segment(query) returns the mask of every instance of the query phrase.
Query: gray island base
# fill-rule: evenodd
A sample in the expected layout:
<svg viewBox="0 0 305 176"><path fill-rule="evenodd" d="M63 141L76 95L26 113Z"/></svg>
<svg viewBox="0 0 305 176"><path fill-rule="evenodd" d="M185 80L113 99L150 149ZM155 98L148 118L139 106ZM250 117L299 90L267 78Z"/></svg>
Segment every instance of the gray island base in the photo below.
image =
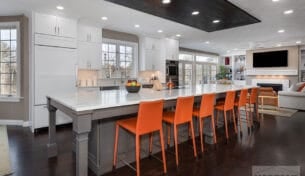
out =
<svg viewBox="0 0 305 176"><path fill-rule="evenodd" d="M165 99L164 108L170 108L175 105L177 97L182 96L195 96L195 102L200 103L202 94L215 93L219 96L223 96L226 91L231 90L239 91L243 88L251 88L255 86L226 85L216 84L208 84L204 85L198 85L181 89L155 91L151 89L141 89L139 93L131 94L124 90L94 91L89 91L83 90L75 92L54 94L46 96L48 100L49 120L49 131L48 156L53 157L57 156L58 152L56 140L56 111L59 110L65 113L73 119L73 130L75 137L74 141L75 146L76 160L76 176L88 176L88 167L98 175L111 171L112 167L114 136L114 124L117 119L124 118L128 118L128 114L136 114L138 110L138 106L141 101L149 101L161 99ZM119 158L123 158L128 162L132 162L135 160L134 147L134 140L133 136L125 132L121 132L119 139L119 146L118 150ZM205 131L207 136L206 141L210 144L212 135L209 129L209 124L207 121ZM147 136L141 139L141 146L143 151L147 151L148 145ZM157 152L161 149L155 145L153 153ZM187 137L179 137L180 142L187 140ZM148 152L142 152L141 157L146 157ZM186 126L179 129L179 131L188 130ZM154 140L157 145L159 143L156 135ZM122 163L118 163L118 167L122 166Z"/></svg>

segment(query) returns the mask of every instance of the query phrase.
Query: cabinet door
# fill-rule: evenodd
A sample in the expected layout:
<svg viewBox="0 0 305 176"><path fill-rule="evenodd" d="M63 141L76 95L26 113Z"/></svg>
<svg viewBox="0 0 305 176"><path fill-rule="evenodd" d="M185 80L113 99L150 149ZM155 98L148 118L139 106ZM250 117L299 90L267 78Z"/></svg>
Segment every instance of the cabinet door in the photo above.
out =
<svg viewBox="0 0 305 176"><path fill-rule="evenodd" d="M100 43L86 42L82 42L80 41L78 45L78 64L79 68L94 69L100 69L101 67L101 60L102 52L101 45Z"/></svg>
<svg viewBox="0 0 305 176"><path fill-rule="evenodd" d="M101 28L93 27L91 30L90 37L91 35L91 42L98 43L102 43L102 30Z"/></svg>
<svg viewBox="0 0 305 176"><path fill-rule="evenodd" d="M46 104L46 95L54 93L60 93L71 92L76 90L76 72L75 68L76 62L77 57L75 49L69 49L53 47L35 46L35 88L34 86L35 95L34 104L39 105Z"/></svg>
<svg viewBox="0 0 305 176"><path fill-rule="evenodd" d="M56 16L42 14L36 13L35 16L35 31L36 33L52 35L56 35L57 31L56 26Z"/></svg>
<svg viewBox="0 0 305 176"><path fill-rule="evenodd" d="M78 25L78 34L77 32L78 36L78 41L80 41L84 42L89 41L90 37L89 38L89 34L88 30L89 32L88 26L84 25Z"/></svg>
<svg viewBox="0 0 305 176"><path fill-rule="evenodd" d="M74 20L58 17L57 18L58 34L60 36L65 37L76 38L77 34L77 22Z"/></svg>

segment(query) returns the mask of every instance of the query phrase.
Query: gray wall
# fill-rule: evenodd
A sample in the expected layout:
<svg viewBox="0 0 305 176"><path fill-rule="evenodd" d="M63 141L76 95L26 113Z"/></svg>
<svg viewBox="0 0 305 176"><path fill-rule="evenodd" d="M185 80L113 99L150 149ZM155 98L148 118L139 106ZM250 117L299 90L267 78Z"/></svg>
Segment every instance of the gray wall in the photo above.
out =
<svg viewBox="0 0 305 176"><path fill-rule="evenodd" d="M19 120L28 121L29 119L29 36L29 21L27 17L23 15L19 15L17 16L0 16L0 22L20 22L20 36L21 34L20 43L21 44L20 57L21 61L20 62L21 70L20 68L21 74L20 72L21 80L20 78L21 83L21 87L20 91L21 97L25 97L19 101L21 102L0 102L0 120Z"/></svg>

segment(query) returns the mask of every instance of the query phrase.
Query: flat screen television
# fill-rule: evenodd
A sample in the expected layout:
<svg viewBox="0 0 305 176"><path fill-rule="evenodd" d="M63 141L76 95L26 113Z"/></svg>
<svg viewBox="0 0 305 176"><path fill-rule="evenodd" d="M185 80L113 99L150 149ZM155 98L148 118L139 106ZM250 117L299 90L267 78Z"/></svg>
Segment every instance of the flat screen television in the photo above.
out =
<svg viewBox="0 0 305 176"><path fill-rule="evenodd" d="M288 65L288 50L281 50L281 51L263 52L257 53L253 53L253 66L254 68L265 67L287 67Z"/></svg>

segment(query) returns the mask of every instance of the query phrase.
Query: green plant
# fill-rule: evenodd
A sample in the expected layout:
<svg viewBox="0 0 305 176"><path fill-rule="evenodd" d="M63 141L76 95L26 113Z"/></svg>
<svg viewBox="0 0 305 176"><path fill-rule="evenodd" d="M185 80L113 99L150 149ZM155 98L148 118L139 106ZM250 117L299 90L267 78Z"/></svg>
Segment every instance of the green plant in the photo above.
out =
<svg viewBox="0 0 305 176"><path fill-rule="evenodd" d="M230 68L226 67L222 65L219 66L219 71L216 75L216 79L218 80L223 79L231 79L231 75Z"/></svg>

